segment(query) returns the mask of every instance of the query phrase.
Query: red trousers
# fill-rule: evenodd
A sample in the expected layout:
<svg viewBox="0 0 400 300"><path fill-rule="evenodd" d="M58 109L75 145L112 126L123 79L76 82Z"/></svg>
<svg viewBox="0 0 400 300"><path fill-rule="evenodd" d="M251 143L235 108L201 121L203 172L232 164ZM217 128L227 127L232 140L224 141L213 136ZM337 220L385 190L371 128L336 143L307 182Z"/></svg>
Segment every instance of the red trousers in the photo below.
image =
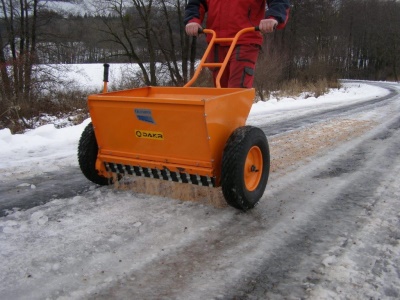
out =
<svg viewBox="0 0 400 300"><path fill-rule="evenodd" d="M244 44L242 45L237 45L234 50L229 60L225 70L220 80L221 87L236 88L252 88L254 79L255 66L258 56L260 50L260 46L255 44ZM224 60L229 49L229 46L215 45L211 50L210 54L207 59L208 62L221 62ZM215 85L219 69L220 68L212 68L213 76Z"/></svg>

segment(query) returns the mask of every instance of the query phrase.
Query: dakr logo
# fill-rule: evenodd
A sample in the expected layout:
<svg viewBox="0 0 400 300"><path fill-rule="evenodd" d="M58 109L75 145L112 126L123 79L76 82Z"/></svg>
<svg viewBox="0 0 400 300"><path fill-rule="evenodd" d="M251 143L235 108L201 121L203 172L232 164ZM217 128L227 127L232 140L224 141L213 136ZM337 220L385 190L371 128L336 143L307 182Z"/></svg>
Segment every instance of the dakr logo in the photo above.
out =
<svg viewBox="0 0 400 300"><path fill-rule="evenodd" d="M164 137L162 132L156 132L140 130L135 130L135 134L137 138L141 138L157 140L164 140Z"/></svg>

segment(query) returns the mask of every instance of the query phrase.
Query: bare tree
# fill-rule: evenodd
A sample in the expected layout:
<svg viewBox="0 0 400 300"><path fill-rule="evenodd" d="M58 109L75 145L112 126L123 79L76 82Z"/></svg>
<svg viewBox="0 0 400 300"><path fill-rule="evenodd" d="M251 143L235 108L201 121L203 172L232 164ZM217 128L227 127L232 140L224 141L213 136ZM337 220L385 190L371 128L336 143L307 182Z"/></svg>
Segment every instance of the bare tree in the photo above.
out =
<svg viewBox="0 0 400 300"><path fill-rule="evenodd" d="M165 65L168 73L168 84L181 85L188 80L189 74L193 73L194 63L196 54L193 50L196 44L196 39L191 40L184 32L183 21L183 10L187 3L187 0L162 0L158 1L146 0L132 0L128 1L120 0L104 0L98 3L103 15L113 16L107 18L103 18L105 29L101 29L108 33L112 42L119 44L124 51L124 55L129 58L131 62L137 63L140 68L143 78L144 84L149 85L158 85L160 80L160 72L156 65Z"/></svg>
<svg viewBox="0 0 400 300"><path fill-rule="evenodd" d="M27 1L1 0L2 21L5 26L5 39L1 34L1 63L2 85L4 89L2 100L3 104L3 109L7 107L7 111L12 111L17 114L22 103L30 100L32 95L32 72L35 59L36 41L36 31L37 15L39 0ZM23 121L25 119L19 118Z"/></svg>
<svg viewBox="0 0 400 300"><path fill-rule="evenodd" d="M98 2L98 10L102 12L103 16L102 18L105 28L100 30L109 34L110 41L118 44L123 50L125 55L132 63L137 63L141 70L145 85L157 85L156 69L155 58L154 41L151 37L151 16L153 1L134 0L130 1L118 0L103 0ZM146 50L140 47L146 40ZM148 69L146 63L148 63Z"/></svg>
<svg viewBox="0 0 400 300"><path fill-rule="evenodd" d="M0 114L2 119L7 118L11 119L17 117L26 127L30 127L26 122L25 116L35 98L36 92L34 79L35 65L37 61L37 57L36 53L38 40L38 28L40 20L39 15L40 10L45 8L48 1L34 0L0 0L0 58L1 90Z"/></svg>

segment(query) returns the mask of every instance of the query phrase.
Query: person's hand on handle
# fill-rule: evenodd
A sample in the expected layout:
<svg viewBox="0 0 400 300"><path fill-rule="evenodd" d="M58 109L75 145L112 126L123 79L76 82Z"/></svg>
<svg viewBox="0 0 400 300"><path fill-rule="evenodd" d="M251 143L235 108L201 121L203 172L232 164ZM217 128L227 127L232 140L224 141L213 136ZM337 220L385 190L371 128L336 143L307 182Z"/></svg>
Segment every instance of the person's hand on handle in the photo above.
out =
<svg viewBox="0 0 400 300"><path fill-rule="evenodd" d="M269 33L273 32L276 28L278 24L278 21L274 19L264 19L260 21L259 28L260 32L265 33Z"/></svg>
<svg viewBox="0 0 400 300"><path fill-rule="evenodd" d="M200 30L204 29L198 23L192 22L193 23L188 23L185 28L186 34L190 36L198 36Z"/></svg>

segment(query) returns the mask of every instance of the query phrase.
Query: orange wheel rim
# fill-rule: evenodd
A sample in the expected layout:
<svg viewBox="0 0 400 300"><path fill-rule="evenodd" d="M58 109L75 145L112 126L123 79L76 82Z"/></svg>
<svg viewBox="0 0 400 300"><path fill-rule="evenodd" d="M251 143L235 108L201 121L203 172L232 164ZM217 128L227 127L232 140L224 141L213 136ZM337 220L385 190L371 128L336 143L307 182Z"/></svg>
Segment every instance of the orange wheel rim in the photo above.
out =
<svg viewBox="0 0 400 300"><path fill-rule="evenodd" d="M260 182L262 176L263 164L263 160L262 153L259 147L253 146L249 151L247 155L245 164L244 173L244 179L245 185L247 190L252 191L256 189Z"/></svg>

